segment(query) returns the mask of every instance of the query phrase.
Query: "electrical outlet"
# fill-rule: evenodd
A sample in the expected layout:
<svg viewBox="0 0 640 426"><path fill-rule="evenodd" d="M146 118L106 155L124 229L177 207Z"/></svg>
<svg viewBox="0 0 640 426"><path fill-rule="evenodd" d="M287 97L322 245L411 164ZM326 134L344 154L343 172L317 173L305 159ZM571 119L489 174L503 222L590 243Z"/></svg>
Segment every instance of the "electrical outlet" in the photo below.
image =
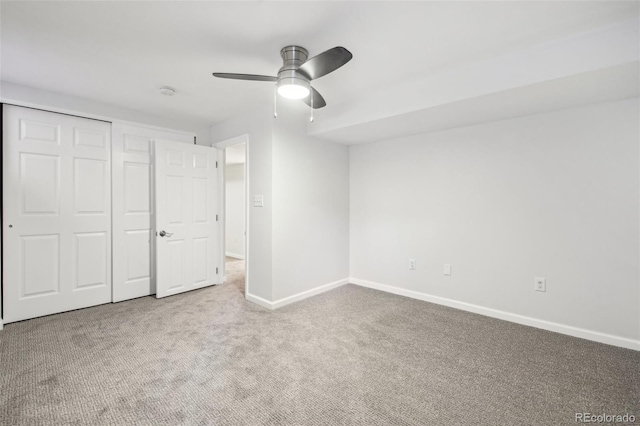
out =
<svg viewBox="0 0 640 426"><path fill-rule="evenodd" d="M443 267L443 274L449 276L451 276L451 264L444 264Z"/></svg>
<svg viewBox="0 0 640 426"><path fill-rule="evenodd" d="M408 259L409 265L409 270L415 270L416 268L416 262L414 258L410 258Z"/></svg>
<svg viewBox="0 0 640 426"><path fill-rule="evenodd" d="M546 292L546 278L542 277L535 277L534 280L534 287L535 291L544 292Z"/></svg>

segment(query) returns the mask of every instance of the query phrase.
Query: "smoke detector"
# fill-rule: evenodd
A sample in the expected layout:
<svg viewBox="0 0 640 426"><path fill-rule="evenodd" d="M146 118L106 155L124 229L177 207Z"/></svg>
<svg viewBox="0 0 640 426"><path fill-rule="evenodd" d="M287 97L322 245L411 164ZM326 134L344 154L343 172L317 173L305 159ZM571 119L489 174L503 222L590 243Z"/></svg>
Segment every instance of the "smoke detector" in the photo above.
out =
<svg viewBox="0 0 640 426"><path fill-rule="evenodd" d="M159 89L160 94L167 96L173 96L175 93L175 89L172 88L167 86L164 86Z"/></svg>

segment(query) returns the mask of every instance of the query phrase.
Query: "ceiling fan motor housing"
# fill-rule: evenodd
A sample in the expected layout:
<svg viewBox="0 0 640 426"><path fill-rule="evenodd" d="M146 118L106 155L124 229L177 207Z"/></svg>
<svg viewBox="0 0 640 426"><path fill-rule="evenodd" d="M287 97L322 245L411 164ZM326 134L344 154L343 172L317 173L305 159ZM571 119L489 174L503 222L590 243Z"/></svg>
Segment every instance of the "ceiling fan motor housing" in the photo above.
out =
<svg viewBox="0 0 640 426"><path fill-rule="evenodd" d="M311 84L307 78L296 72L299 67L308 60L308 51L304 48L299 46L291 45L281 49L281 56L283 60L283 65L278 72L278 86L291 84L303 86L309 89Z"/></svg>

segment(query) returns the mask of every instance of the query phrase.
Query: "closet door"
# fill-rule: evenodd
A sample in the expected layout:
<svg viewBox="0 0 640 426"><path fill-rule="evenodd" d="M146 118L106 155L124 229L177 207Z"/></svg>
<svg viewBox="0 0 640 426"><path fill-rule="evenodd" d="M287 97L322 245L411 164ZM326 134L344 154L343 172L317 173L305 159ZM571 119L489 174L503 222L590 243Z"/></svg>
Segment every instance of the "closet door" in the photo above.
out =
<svg viewBox="0 0 640 426"><path fill-rule="evenodd" d="M154 129L118 123L113 123L113 144L112 148L113 174L113 301L117 302L138 297L156 294L153 216L153 174L152 147L154 140L160 139L180 142L179 146L189 147L193 143L194 135L184 133L161 131Z"/></svg>
<svg viewBox="0 0 640 426"><path fill-rule="evenodd" d="M114 123L113 128L113 248L113 301L116 302L155 293L155 283L151 261L152 226L151 221L152 208L151 199L151 147L152 137L146 129Z"/></svg>
<svg viewBox="0 0 640 426"><path fill-rule="evenodd" d="M4 316L5 323L111 302L111 248L110 123L19 107L5 105L3 110L3 232L4 256L3 260Z"/></svg>

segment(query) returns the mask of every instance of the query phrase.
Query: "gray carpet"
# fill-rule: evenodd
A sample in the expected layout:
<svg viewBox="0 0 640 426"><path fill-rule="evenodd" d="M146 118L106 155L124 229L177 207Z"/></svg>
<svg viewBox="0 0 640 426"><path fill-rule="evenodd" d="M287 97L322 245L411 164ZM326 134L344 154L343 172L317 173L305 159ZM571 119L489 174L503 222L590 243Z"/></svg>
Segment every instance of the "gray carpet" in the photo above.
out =
<svg viewBox="0 0 640 426"><path fill-rule="evenodd" d="M243 300L242 261L229 263L229 283L159 300L149 297L66 313L9 325L0 334L0 422L4 425L44 424L251 425L534 425L574 424L574 412L640 415L640 353L530 328L436 305L348 285L272 312Z"/></svg>

